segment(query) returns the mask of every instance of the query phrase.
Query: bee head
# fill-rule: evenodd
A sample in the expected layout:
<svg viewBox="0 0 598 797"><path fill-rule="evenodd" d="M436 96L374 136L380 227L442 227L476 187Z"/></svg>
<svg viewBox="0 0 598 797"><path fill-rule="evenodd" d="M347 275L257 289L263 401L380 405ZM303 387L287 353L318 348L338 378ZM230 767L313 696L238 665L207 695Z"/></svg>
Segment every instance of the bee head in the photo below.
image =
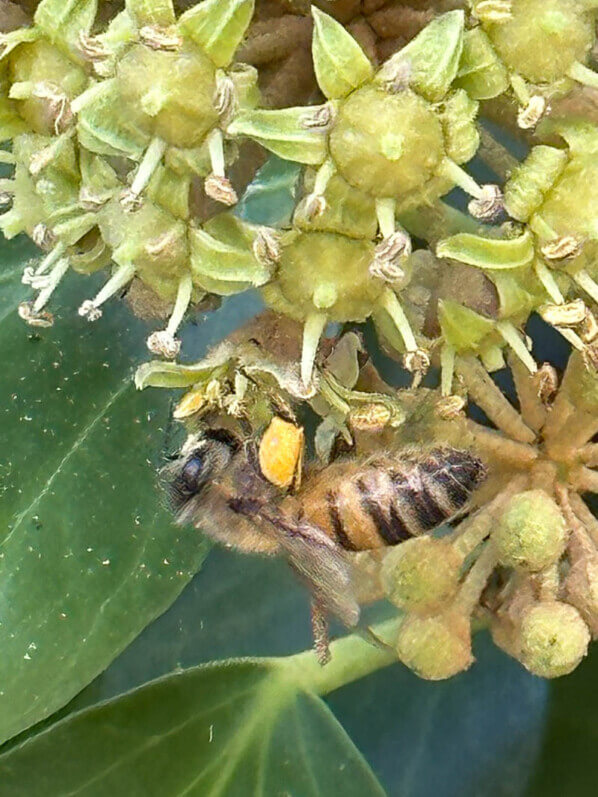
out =
<svg viewBox="0 0 598 797"><path fill-rule="evenodd" d="M192 499L200 495L206 486L225 469L240 446L240 441L226 429L209 429L192 436L187 440L178 456L162 471L166 479L167 489L173 509L178 512L182 512L186 504Z"/></svg>

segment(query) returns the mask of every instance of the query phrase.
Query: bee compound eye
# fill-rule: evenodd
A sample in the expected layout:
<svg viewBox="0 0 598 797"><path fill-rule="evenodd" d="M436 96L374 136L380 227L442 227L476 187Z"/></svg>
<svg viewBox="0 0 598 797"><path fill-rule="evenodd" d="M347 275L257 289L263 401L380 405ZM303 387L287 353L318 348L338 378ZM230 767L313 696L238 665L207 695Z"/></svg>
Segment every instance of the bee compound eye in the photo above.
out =
<svg viewBox="0 0 598 797"><path fill-rule="evenodd" d="M205 458L202 454L196 453L188 459L182 469L180 478L186 490L190 493L194 493L198 491L202 483L205 469Z"/></svg>

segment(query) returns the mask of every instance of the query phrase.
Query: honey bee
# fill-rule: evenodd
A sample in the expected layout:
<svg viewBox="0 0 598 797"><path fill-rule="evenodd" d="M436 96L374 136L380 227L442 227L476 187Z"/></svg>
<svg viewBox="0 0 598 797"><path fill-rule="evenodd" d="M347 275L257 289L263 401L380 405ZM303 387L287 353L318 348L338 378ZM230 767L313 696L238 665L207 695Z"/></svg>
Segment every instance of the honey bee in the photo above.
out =
<svg viewBox="0 0 598 797"><path fill-rule="evenodd" d="M349 455L321 468L309 466L302 476L304 436L302 428L275 415L262 437L243 436L209 423L188 438L176 459L164 469L168 488L178 524L192 524L217 541L246 552L282 554L311 592L313 625L320 659L326 661L325 618L333 615L349 628L357 626L360 610L352 591L348 552L370 550L399 543L432 530L466 510L473 492L487 476L483 463L469 451L440 447L418 456L412 450L362 458Z"/></svg>

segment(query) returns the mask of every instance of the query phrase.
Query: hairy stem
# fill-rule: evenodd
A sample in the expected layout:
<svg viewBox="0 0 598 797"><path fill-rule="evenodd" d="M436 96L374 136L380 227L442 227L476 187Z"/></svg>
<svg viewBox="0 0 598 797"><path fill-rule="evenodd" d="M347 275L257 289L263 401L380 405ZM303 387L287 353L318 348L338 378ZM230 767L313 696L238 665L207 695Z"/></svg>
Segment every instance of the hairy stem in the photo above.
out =
<svg viewBox="0 0 598 797"><path fill-rule="evenodd" d="M286 670L303 685L305 689L319 695L325 695L393 663L397 662L397 655L392 648L378 647L367 641L360 634L354 633L333 642L330 647L331 661L323 667L319 664L313 651L309 650L278 660L277 664ZM397 617L374 626L372 630L379 637L385 640L393 640L403 618Z"/></svg>

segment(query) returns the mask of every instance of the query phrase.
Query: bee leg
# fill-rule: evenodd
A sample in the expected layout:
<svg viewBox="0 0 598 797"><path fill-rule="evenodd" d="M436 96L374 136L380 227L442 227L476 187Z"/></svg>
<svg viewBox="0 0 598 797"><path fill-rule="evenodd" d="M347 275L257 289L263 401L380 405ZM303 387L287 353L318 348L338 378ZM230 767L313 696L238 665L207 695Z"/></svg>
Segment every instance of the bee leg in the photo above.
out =
<svg viewBox="0 0 598 797"><path fill-rule="evenodd" d="M312 599L310 606L311 610L311 620L314 649L319 663L322 667L327 664L331 658L329 647L329 626L327 618L317 601Z"/></svg>

